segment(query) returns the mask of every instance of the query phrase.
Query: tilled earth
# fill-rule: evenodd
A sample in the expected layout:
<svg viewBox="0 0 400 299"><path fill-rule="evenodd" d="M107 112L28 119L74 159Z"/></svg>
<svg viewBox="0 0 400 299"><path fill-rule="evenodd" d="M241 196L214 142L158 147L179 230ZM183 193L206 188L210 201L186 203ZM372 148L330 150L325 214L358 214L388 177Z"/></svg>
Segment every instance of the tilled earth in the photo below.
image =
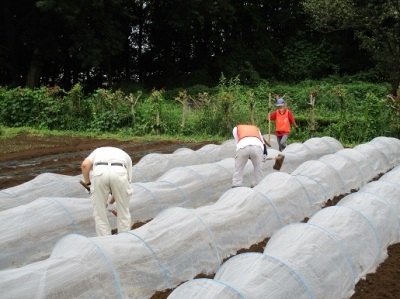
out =
<svg viewBox="0 0 400 299"><path fill-rule="evenodd" d="M178 141L154 141L144 142L122 141L107 139L101 139L74 137L46 136L42 137L21 134L10 139L0 139L0 190L15 186L28 181L40 174L46 172L68 175L79 175L81 163L85 157L89 155L91 151L98 147L105 146L115 146L123 149L131 156L133 163L137 163L142 157L150 153L171 153L177 149L184 147L196 150L213 141L200 143L186 143ZM375 273L367 275L366 280L360 280L356 286L355 293L351 299L395 299L400 298L400 243L388 247L388 257L385 262L381 264ZM267 239L246 249L239 250L238 253L247 252L263 252ZM171 293L168 291L155 293L152 299L166 298Z"/></svg>

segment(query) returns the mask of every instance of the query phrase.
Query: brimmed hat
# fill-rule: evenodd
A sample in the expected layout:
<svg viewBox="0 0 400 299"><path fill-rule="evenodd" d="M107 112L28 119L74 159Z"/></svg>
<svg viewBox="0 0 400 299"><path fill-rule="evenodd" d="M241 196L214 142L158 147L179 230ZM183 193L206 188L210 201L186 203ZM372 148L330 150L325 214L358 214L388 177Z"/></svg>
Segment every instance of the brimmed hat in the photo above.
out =
<svg viewBox="0 0 400 299"><path fill-rule="evenodd" d="M283 98L279 98L277 101L276 106L284 106L285 102Z"/></svg>

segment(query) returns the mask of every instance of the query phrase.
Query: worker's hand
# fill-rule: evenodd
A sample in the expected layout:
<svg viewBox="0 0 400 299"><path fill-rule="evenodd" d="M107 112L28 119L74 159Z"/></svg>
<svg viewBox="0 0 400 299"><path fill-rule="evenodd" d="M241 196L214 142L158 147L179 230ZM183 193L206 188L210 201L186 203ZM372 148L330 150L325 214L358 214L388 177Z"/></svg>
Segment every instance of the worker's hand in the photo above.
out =
<svg viewBox="0 0 400 299"><path fill-rule="evenodd" d="M264 153L262 162L265 163L267 160L267 155L265 154Z"/></svg>
<svg viewBox="0 0 400 299"><path fill-rule="evenodd" d="M107 204L106 209L106 210L110 212L115 211L116 211L116 205L112 204Z"/></svg>
<svg viewBox="0 0 400 299"><path fill-rule="evenodd" d="M112 204L107 204L106 209L106 210L110 212L115 216L117 216L117 212L116 205Z"/></svg>
<svg viewBox="0 0 400 299"><path fill-rule="evenodd" d="M88 183L83 182L85 181L80 180L79 182L90 194L91 189L90 191L90 187L91 183L90 182Z"/></svg>

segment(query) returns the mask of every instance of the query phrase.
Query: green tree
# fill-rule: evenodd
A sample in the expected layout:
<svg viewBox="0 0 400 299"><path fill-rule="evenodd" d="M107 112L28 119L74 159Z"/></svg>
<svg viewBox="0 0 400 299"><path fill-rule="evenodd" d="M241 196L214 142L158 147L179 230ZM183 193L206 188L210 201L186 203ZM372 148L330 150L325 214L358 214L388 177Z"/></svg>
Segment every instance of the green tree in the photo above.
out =
<svg viewBox="0 0 400 299"><path fill-rule="evenodd" d="M400 0L371 0L367 1L355 0L332 0L328 1L314 0L303 0L302 4L306 12L310 14L313 22L313 27L324 32L329 32L340 30L350 29L354 30L355 35L360 41L360 46L370 54L375 63L377 68L391 85L391 94L397 96L400 80Z"/></svg>
<svg viewBox="0 0 400 299"><path fill-rule="evenodd" d="M129 9L126 9L126 0L111 0L107 1L97 0L40 0L35 4L43 11L54 14L62 19L64 26L64 38L69 40L67 51L69 55L75 57L80 64L80 71L84 70L84 74L89 78L95 76L99 77L106 76L110 84L113 76L112 71L112 58L122 53L128 42L128 36L130 32L127 20L129 19ZM103 73L101 69L105 70Z"/></svg>
<svg viewBox="0 0 400 299"><path fill-rule="evenodd" d="M353 30L336 31L329 35L321 34L308 26L308 17L301 6L302 0L254 0L250 1L234 0L107 0L4 0L0 6L0 84L5 85L37 87L41 85L57 85L67 91L79 82L86 93L104 87L116 89L120 86L133 86L133 82L149 90L165 88L188 87L197 84L216 86L222 73L228 78L239 77L243 84L253 86L264 80L273 81L298 80L327 77L333 73L352 75L370 66L357 51L358 43L353 43ZM387 64L391 67L399 64Z"/></svg>
<svg viewBox="0 0 400 299"><path fill-rule="evenodd" d="M9 0L3 0L0 9L0 78L2 83L6 82L11 86L21 86L25 85L31 88L39 86L40 77L44 64L44 57L48 57L54 48L55 42L53 33L57 27L57 21L50 15L46 15L40 12L35 6L35 0L22 1L20 0L13 1Z"/></svg>
<svg viewBox="0 0 400 299"><path fill-rule="evenodd" d="M299 35L293 38L284 49L285 64L282 68L282 73L287 81L295 80L295 81L304 79L302 78L317 79L323 77L324 74L331 73L336 67L331 63L333 55L327 42L323 39L317 43L310 42L305 38L304 33L299 33Z"/></svg>

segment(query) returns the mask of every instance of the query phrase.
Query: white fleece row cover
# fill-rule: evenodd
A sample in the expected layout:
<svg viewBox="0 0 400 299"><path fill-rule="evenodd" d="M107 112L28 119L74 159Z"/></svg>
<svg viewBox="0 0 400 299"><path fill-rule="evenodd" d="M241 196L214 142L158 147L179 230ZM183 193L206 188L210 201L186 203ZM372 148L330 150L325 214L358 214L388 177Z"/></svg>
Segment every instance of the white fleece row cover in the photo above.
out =
<svg viewBox="0 0 400 299"><path fill-rule="evenodd" d="M350 298L354 293L355 284L369 273L373 273L387 256L387 246L400 242L400 166L396 166L377 181L370 182L362 187L356 192L346 196L336 205L318 211L311 216L307 223L294 223L286 225L273 234L262 253L245 253L234 256L222 265L217 271L214 279L195 279L182 284L173 291L168 298L208 298L318 298L325 299Z"/></svg>
<svg viewBox="0 0 400 299"><path fill-rule="evenodd" d="M245 187L230 189L223 194L216 203L196 208L175 207L164 210L148 223L134 230L114 236L96 237L89 238L78 234L68 234L56 243L48 259L17 268L0 271L0 287L3 298L150 298L154 292L176 287L183 282L192 279L201 273L208 274L215 273L226 258L235 254L240 249L249 247L271 236L279 229L287 224L300 221L321 209L326 200L344 191L347 193L363 185L381 172L385 172L400 163L400 141L394 138L378 137L359 149L342 149L315 160L315 166L309 161L303 163L290 174L282 172L273 172L267 175L260 184L252 188ZM195 298L199 292L185 283L176 289L171 295L183 298ZM345 180L350 177L356 179L351 187ZM225 294L228 298L235 290L231 288ZM242 272L240 279L249 281ZM212 299L212 289L207 287ZM319 260L315 250L313 257ZM179 292L188 292L181 297ZM379 159L378 163L370 159ZM332 247L333 252L338 247Z"/></svg>
<svg viewBox="0 0 400 299"><path fill-rule="evenodd" d="M59 239L66 235L73 233L89 237L95 236L95 228L92 216L93 211L90 198L48 197L42 197L30 203L0 212L0 219L4 232L0 236L0 269L19 267L30 263L48 258L53 247ZM131 184L134 192L130 202L130 210L133 222L141 222L150 220L166 208L175 207L194 208L213 203L227 190L231 188L232 176L234 169L234 158L227 158L217 162L174 168L170 170L154 182L138 183ZM290 172L307 159L331 153L343 148L337 140L328 137L310 139L302 144L291 144L285 154L284 166L280 170ZM244 174L245 182L249 187L252 183L253 167L249 160L245 168ZM270 160L263 164L264 176L274 171L272 167L275 160ZM110 223L115 227L116 217L109 212ZM270 148L269 153L273 158L280 152Z"/></svg>
<svg viewBox="0 0 400 299"><path fill-rule="evenodd" d="M236 146L234 139L228 139L220 145L212 144L206 145L195 151L188 148L182 148L175 150L172 154L151 153L146 155L137 163L132 167L132 182L145 182L154 181L167 171L175 167L216 162L235 155ZM83 175L72 176L50 173L44 173L39 175L30 181L20 185L6 189L0 190L0 211L4 210L28 203L38 198L46 196L57 197L77 197L88 198L89 196L85 189L78 183ZM271 143L277 148L276 137L273 137Z"/></svg>

